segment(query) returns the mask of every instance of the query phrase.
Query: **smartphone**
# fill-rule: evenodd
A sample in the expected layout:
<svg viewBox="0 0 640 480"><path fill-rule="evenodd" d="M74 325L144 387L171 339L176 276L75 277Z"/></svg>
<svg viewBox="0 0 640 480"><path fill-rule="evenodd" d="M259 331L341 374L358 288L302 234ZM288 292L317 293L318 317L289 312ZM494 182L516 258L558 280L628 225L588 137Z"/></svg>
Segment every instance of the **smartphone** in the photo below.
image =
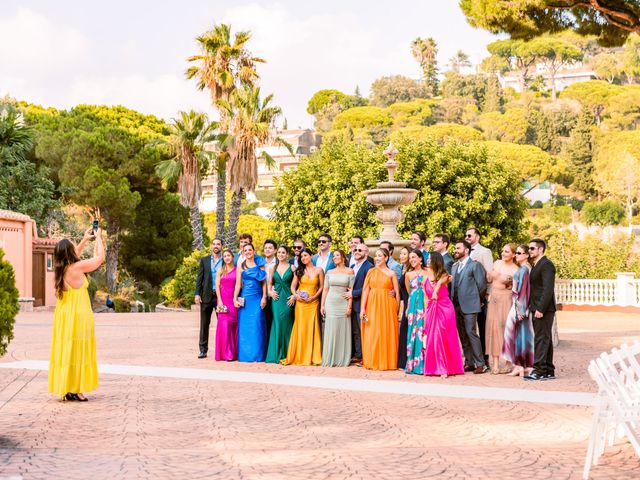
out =
<svg viewBox="0 0 640 480"><path fill-rule="evenodd" d="M92 224L92 228L93 228L94 235L96 234L99 227L99 222L98 220L94 220Z"/></svg>

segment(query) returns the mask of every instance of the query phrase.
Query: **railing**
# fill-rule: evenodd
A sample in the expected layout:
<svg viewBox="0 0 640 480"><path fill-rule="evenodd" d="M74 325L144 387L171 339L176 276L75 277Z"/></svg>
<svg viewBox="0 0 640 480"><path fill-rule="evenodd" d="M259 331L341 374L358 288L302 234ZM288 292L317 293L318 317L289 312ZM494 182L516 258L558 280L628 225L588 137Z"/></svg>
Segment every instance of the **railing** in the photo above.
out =
<svg viewBox="0 0 640 480"><path fill-rule="evenodd" d="M592 279L556 279L555 290L556 303L561 304L617 306L633 306L640 307L640 279L635 279L635 273L618 273L616 280Z"/></svg>

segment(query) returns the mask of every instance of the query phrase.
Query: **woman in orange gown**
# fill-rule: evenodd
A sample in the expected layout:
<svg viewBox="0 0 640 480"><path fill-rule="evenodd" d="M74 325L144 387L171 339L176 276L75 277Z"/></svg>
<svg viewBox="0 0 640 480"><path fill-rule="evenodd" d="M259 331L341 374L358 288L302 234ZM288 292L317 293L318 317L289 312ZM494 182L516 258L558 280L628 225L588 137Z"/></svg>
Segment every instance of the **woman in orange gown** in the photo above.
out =
<svg viewBox="0 0 640 480"><path fill-rule="evenodd" d="M375 267L369 270L365 279L362 296L361 320L363 363L364 368L376 370L395 370L397 366L398 332L398 302L400 298L399 286L396 274L386 266L389 258L389 251L382 248L376 251L375 258Z"/></svg>

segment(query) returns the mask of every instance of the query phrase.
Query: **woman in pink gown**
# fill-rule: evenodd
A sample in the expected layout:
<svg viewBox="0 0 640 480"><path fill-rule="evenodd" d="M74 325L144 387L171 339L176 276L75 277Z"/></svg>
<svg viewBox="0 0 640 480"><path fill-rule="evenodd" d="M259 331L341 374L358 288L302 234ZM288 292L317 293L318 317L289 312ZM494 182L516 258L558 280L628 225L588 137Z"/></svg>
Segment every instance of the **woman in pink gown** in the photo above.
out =
<svg viewBox="0 0 640 480"><path fill-rule="evenodd" d="M427 303L424 321L424 327L426 334L425 342L424 375L430 376L439 375L444 378L450 375L464 374L464 367L457 329L456 322L455 308L449 296L447 285L449 281L449 276L445 268L442 255L436 252L431 252L428 260L426 277L424 283L425 296Z"/></svg>
<svg viewBox="0 0 640 480"><path fill-rule="evenodd" d="M216 361L223 360L230 361L237 360L238 324L238 313L233 301L236 278L236 269L234 265L234 253L230 250L223 251L223 265L217 270L216 281L216 290L218 298L215 356Z"/></svg>

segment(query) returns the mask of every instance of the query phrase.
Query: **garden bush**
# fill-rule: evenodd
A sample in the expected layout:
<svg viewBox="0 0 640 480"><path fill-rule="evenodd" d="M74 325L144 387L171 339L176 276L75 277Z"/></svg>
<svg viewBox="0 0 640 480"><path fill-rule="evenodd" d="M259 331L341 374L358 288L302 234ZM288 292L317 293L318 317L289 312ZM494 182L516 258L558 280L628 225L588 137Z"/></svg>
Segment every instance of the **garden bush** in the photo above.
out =
<svg viewBox="0 0 640 480"><path fill-rule="evenodd" d="M19 302L18 304L19 293L16 285L14 269L8 261L4 260L4 251L0 248L0 357L6 353L9 342L13 339L13 329L16 316L19 310Z"/></svg>
<svg viewBox="0 0 640 480"><path fill-rule="evenodd" d="M605 200L600 202L585 202L585 203L581 212L583 221L589 225L596 225L603 226L620 224L625 217L625 210L623 206L612 200Z"/></svg>
<svg viewBox="0 0 640 480"><path fill-rule="evenodd" d="M198 267L201 257L208 255L208 249L206 250L196 250L190 255L184 258L182 263L178 268L173 278L161 288L161 293L167 304L171 306L189 308L194 302L194 293Z"/></svg>

